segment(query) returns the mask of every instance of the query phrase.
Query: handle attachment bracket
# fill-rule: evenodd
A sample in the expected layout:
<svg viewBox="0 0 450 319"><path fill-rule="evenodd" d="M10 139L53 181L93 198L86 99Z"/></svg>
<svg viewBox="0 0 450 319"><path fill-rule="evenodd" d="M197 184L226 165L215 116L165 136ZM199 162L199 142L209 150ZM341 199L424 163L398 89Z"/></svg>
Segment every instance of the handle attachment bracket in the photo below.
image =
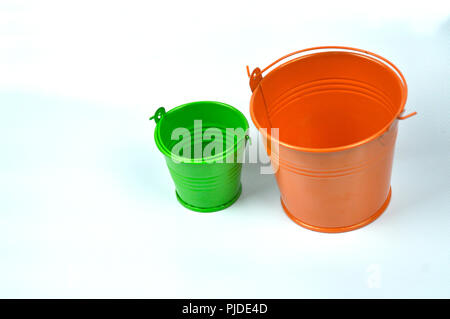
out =
<svg viewBox="0 0 450 319"><path fill-rule="evenodd" d="M161 107L157 109L154 115L149 118L149 120L155 120L156 125L157 124L165 114L166 112L164 107Z"/></svg>

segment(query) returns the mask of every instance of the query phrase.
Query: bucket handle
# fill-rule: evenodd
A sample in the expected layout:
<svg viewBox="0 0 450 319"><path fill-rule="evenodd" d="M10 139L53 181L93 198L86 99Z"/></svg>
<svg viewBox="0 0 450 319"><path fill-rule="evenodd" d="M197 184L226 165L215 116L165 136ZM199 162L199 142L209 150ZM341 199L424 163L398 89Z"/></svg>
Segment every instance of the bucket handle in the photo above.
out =
<svg viewBox="0 0 450 319"><path fill-rule="evenodd" d="M399 116L401 115L397 116L398 121L399 120L404 120L416 115L417 115L417 111L416 113L415 111L411 113L404 116Z"/></svg>
<svg viewBox="0 0 450 319"><path fill-rule="evenodd" d="M294 55L310 51L325 50L335 49L336 50L344 50L362 53L369 56L374 57L380 60L385 63L393 69L400 77L404 87L404 90L407 91L407 86L406 81L403 75L397 67L391 62L385 58L372 52L365 50L350 47L342 46L317 46L319 47L314 47L295 51L284 56L278 59L270 64L266 67L261 70L259 68L255 68L251 74L248 64L246 67L248 76L250 80L250 87L252 92L258 87L259 83L262 79L263 73L277 64L282 61Z"/></svg>
<svg viewBox="0 0 450 319"><path fill-rule="evenodd" d="M249 84L252 92L258 87L260 83L263 78L263 73L282 61L294 55L302 53L311 51L324 50L334 49L340 50L344 50L362 53L377 59L386 64L394 71L395 71L402 81L404 94L404 98L402 101L402 110L400 113L401 115L404 111L404 106L406 102L407 88L407 84L405 78L401 72L393 63L379 55L372 52L360 49L350 47L342 46L317 46L319 47L314 47L295 51L284 56L278 59L270 64L266 67L261 70L260 68L256 67L251 73L248 65L246 66L247 74L249 78ZM397 118L399 120L404 120L416 115L418 112L413 112L404 116L398 115Z"/></svg>
<svg viewBox="0 0 450 319"><path fill-rule="evenodd" d="M165 114L166 112L164 107L161 107L157 109L154 115L149 118L149 120L155 120L156 125L157 124Z"/></svg>

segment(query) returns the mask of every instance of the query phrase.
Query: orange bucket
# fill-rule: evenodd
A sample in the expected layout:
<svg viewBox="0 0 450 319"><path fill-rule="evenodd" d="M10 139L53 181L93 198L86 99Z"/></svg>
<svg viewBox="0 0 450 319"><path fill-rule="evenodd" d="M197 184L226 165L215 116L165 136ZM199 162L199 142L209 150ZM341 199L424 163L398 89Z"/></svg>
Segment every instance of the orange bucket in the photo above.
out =
<svg viewBox="0 0 450 319"><path fill-rule="evenodd" d="M301 50L284 56L262 70L257 68L250 74L247 66L252 94L250 105L251 118L265 138L266 149L270 157L281 194L281 203L287 215L296 223L311 230L323 232L343 232L353 230L368 224L381 215L388 205L391 195L390 183L392 163L399 120L414 116L416 112L402 117L407 97L407 84L402 74L391 62L380 56L370 52L348 47L328 46ZM294 55L300 56L276 66L281 61ZM279 128L277 135L272 132L272 128Z"/></svg>

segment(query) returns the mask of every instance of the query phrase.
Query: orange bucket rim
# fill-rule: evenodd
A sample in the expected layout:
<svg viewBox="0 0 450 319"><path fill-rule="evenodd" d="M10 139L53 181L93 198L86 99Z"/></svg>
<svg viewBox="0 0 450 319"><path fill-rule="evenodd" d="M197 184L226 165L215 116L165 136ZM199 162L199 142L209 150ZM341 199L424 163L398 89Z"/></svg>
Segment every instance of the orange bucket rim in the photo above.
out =
<svg viewBox="0 0 450 319"><path fill-rule="evenodd" d="M402 99L400 103L400 107L389 122L381 129L369 137L357 142L341 146L325 148L315 148L298 146L287 143L273 137L270 133L268 129L264 130L257 120L252 106L254 101L255 93L260 88L259 84L252 90L253 92L250 102L250 113L252 121L260 132L266 139L277 143L290 149L307 152L316 153L326 153L342 151L358 147L371 141L374 140L388 131L395 120L404 120L417 114L417 111L404 116L399 116L405 111L404 108L406 104L408 90L406 81L401 71L389 60L375 53L369 51L351 47L341 46L318 46L296 51L283 56L270 64L262 70L256 67L251 74L247 65L247 73L250 79L251 86L252 84L252 77L260 77L259 82L263 79L262 74L280 62L289 57L302 53L320 50L327 50L323 52L346 52L351 51L364 54L369 57L383 64L391 69L397 75L400 80L401 84ZM269 71L270 73L293 61L294 60L289 60ZM305 56L301 56L295 59L303 58Z"/></svg>

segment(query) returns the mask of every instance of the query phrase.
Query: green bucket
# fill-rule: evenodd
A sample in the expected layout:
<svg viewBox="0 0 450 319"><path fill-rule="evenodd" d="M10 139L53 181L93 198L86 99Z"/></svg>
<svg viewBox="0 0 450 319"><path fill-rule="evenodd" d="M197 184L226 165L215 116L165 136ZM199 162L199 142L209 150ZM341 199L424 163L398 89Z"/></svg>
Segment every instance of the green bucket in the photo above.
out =
<svg viewBox="0 0 450 319"><path fill-rule="evenodd" d="M174 108L167 112L163 108L159 108L151 119L155 119L156 125L154 136L157 147L164 156L176 188L176 196L179 202L188 209L199 212L212 212L224 209L233 204L240 196L242 189L240 178L246 143L248 139L248 123L244 115L232 106L223 103L210 101L202 101L185 104Z"/></svg>

